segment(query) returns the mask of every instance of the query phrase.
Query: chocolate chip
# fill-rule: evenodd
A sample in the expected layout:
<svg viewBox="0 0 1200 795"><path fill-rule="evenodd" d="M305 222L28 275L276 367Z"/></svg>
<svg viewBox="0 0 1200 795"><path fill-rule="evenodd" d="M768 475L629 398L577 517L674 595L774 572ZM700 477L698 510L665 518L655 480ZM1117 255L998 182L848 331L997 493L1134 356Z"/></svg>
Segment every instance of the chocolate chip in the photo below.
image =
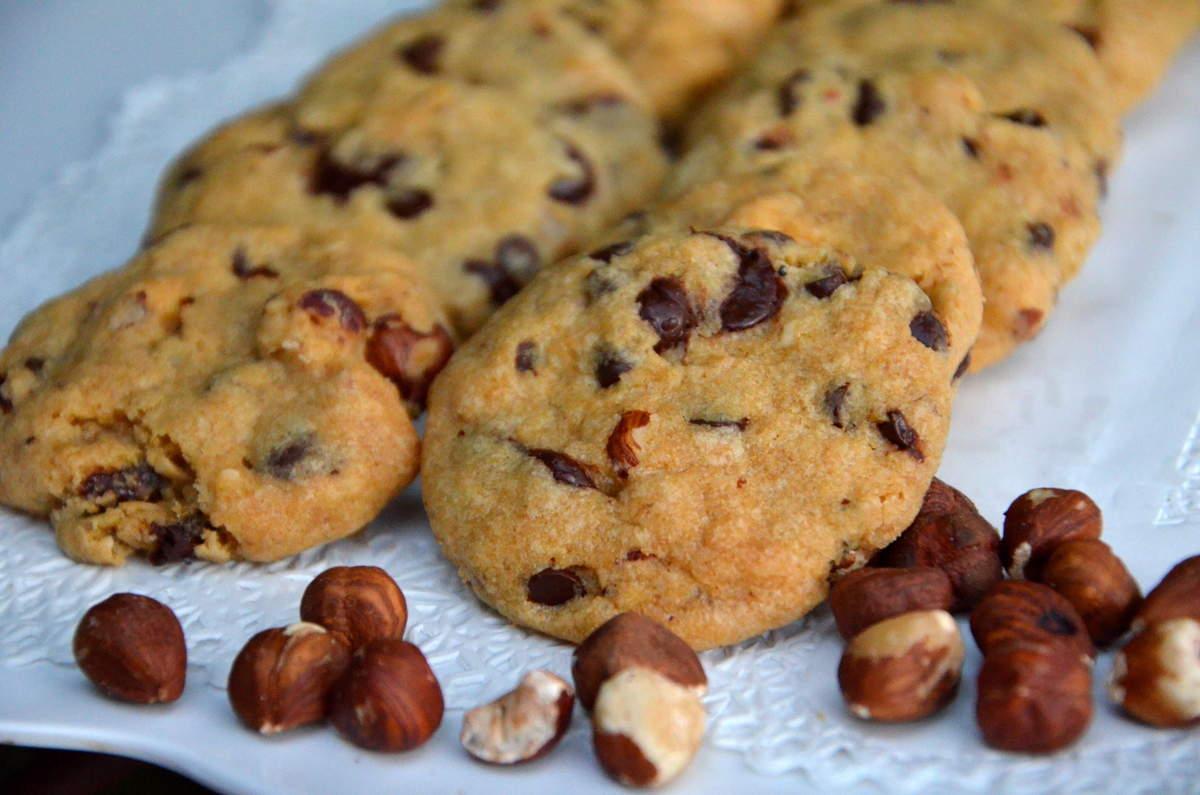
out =
<svg viewBox="0 0 1200 795"><path fill-rule="evenodd" d="M1094 50L1098 49L1100 44L1100 35L1097 29L1088 27L1071 25L1069 28L1076 33Z"/></svg>
<svg viewBox="0 0 1200 795"><path fill-rule="evenodd" d="M915 339L932 350L941 352L947 350L949 342L948 333L944 325L935 313L931 311L923 311L916 314L910 322L910 332Z"/></svg>
<svg viewBox="0 0 1200 795"><path fill-rule="evenodd" d="M270 476L283 480L290 480L296 472L297 466L313 451L315 443L315 436L310 433L304 433L273 449L269 452L263 463L263 468Z"/></svg>
<svg viewBox="0 0 1200 795"><path fill-rule="evenodd" d="M556 481L577 488L597 489L596 484L584 466L570 456L547 449L527 449L527 454L538 460L547 467Z"/></svg>
<svg viewBox="0 0 1200 795"><path fill-rule="evenodd" d="M839 429L844 429L848 427L849 423L848 413L845 405L850 387L850 383L844 383L827 391L825 398L825 407L832 419L833 426Z"/></svg>
<svg viewBox="0 0 1200 795"><path fill-rule="evenodd" d="M1044 222L1038 221L1029 223L1027 226L1029 237L1029 244L1033 249L1051 250L1054 248L1055 240L1055 232L1052 226Z"/></svg>
<svg viewBox="0 0 1200 795"><path fill-rule="evenodd" d="M541 262L540 255L536 246L529 238L519 235L510 235L503 238L497 243L495 251L495 261L503 270L521 281L527 280L540 268Z"/></svg>
<svg viewBox="0 0 1200 795"><path fill-rule="evenodd" d="M271 268L264 266L252 266L244 249L240 247L234 251L232 258L232 271L238 279L247 280L257 277L272 278L278 277L278 273Z"/></svg>
<svg viewBox="0 0 1200 795"><path fill-rule="evenodd" d="M156 540L155 548L149 553L149 561L154 565L162 565L194 558L194 549L203 539L203 532L211 527L203 514L194 513L181 520L170 524L163 525L155 523L150 526Z"/></svg>
<svg viewBox="0 0 1200 795"><path fill-rule="evenodd" d="M551 607L559 606L586 595L586 587L577 573L571 569L546 568L532 575L527 582L527 597L529 601Z"/></svg>
<svg viewBox="0 0 1200 795"><path fill-rule="evenodd" d="M857 98L852 113L852 119L857 126L867 126L886 111L886 103L873 81L864 79L859 82Z"/></svg>
<svg viewBox="0 0 1200 795"><path fill-rule="evenodd" d="M418 188L404 188L389 197L386 205L389 212L394 216L403 220L410 220L421 215L432 207L434 203L433 196L429 191Z"/></svg>
<svg viewBox="0 0 1200 795"><path fill-rule="evenodd" d="M1045 118L1039 111L1032 109L1018 109L1007 113L996 114L998 118L1001 118L1020 125L1038 128L1045 127L1047 123Z"/></svg>
<svg viewBox="0 0 1200 795"><path fill-rule="evenodd" d="M776 272L767 254L759 248L750 249L734 243L740 262L736 284L721 304L719 310L723 331L738 331L745 330L769 320L779 312L788 293L786 286Z"/></svg>
<svg viewBox="0 0 1200 795"><path fill-rule="evenodd" d="M454 347L452 337L442 325L436 324L427 332L420 332L413 328L398 314L386 314L376 320L366 347L366 359L375 369L394 383L405 400L419 407L423 407L433 380L449 361Z"/></svg>
<svg viewBox="0 0 1200 795"><path fill-rule="evenodd" d="M637 466L639 462L637 453L639 448L633 436L634 431L649 424L650 413L639 410L624 411L607 441L606 452L618 477L627 479L629 469Z"/></svg>
<svg viewBox="0 0 1200 795"><path fill-rule="evenodd" d="M790 116L801 104L802 100L801 89L802 85L812 79L809 71L805 69L798 69L780 84L777 95L780 115L784 117Z"/></svg>
<svg viewBox="0 0 1200 795"><path fill-rule="evenodd" d="M33 373L40 374L45 365L45 359L38 357L27 357L24 362L24 366Z"/></svg>
<svg viewBox="0 0 1200 795"><path fill-rule="evenodd" d="M805 290L818 299L827 299L843 286L847 284L849 280L844 270L839 266L831 264L824 267L825 276L809 282L805 284Z"/></svg>
<svg viewBox="0 0 1200 795"><path fill-rule="evenodd" d="M1039 330L1045 314L1042 310L1033 308L1025 308L1018 311L1014 323L1013 333L1015 338L1022 341L1026 341L1033 338Z"/></svg>
<svg viewBox="0 0 1200 795"><path fill-rule="evenodd" d="M200 178L203 174L203 169L193 165L185 168L176 176L174 185L176 189L180 189Z"/></svg>
<svg viewBox="0 0 1200 795"><path fill-rule="evenodd" d="M744 431L748 426L750 421L748 417L744 417L736 420L728 419L693 418L688 420L689 424L701 427L710 428L734 428L740 431Z"/></svg>
<svg viewBox="0 0 1200 795"><path fill-rule="evenodd" d="M3 393L3 387L7 379L7 375L0 375L0 413L7 414L13 410L13 404Z"/></svg>
<svg viewBox="0 0 1200 795"><path fill-rule="evenodd" d="M964 150L971 159L979 159L979 145L977 140L969 137L963 137L961 140Z"/></svg>
<svg viewBox="0 0 1200 795"><path fill-rule="evenodd" d="M614 243L591 252L587 256L605 263L611 263L612 259L626 254L633 250L634 246L633 241L626 240Z"/></svg>
<svg viewBox="0 0 1200 795"><path fill-rule="evenodd" d="M566 156L579 168L579 174L567 177L561 177L552 182L547 191L549 196L553 199L560 202L575 205L583 204L591 197L595 188L595 177L594 170L589 160L575 145L567 143L566 148Z"/></svg>
<svg viewBox="0 0 1200 795"><path fill-rule="evenodd" d="M635 562L645 560L653 559L657 556L645 553L639 549L632 549L627 552L624 559L629 562Z"/></svg>
<svg viewBox="0 0 1200 795"><path fill-rule="evenodd" d="M380 158L368 165L363 166L346 164L334 158L330 151L324 149L318 158L310 179L309 190L314 194L329 195L340 201L345 201L353 191L368 185L382 186L386 184L390 172L405 159L402 155L393 155Z"/></svg>
<svg viewBox="0 0 1200 795"><path fill-rule="evenodd" d="M521 290L521 284L501 267L486 260L472 259L464 262L463 266L466 271L480 277L488 287L492 303L497 306L502 305Z"/></svg>
<svg viewBox="0 0 1200 795"><path fill-rule="evenodd" d="M925 457L920 447L920 439L918 433L911 427L903 414L898 410L889 410L886 421L877 423L877 429L885 439L917 460L923 462Z"/></svg>
<svg viewBox="0 0 1200 795"><path fill-rule="evenodd" d="M585 280L584 287L586 303L589 305L602 296L616 291L616 286L608 274L599 269L589 272Z"/></svg>
<svg viewBox="0 0 1200 795"><path fill-rule="evenodd" d="M607 389L619 382L623 374L631 370L634 366L614 351L606 349L600 352L597 362L595 373L596 380L602 389Z"/></svg>
<svg viewBox="0 0 1200 795"><path fill-rule="evenodd" d="M336 316L341 327L348 331L357 333L366 326L366 318L360 306L352 299L341 291L333 289L322 288L306 292L298 302L299 307L316 316L328 318Z"/></svg>
<svg viewBox="0 0 1200 795"><path fill-rule="evenodd" d="M690 335L697 324L696 315L681 282L674 277L660 277L655 279L638 295L639 317L650 325L660 338L653 348L659 355L677 347L686 349Z"/></svg>
<svg viewBox="0 0 1200 795"><path fill-rule="evenodd" d="M421 36L399 49L397 56L417 72L428 75L436 74L439 70L439 58L444 45L444 38L435 34L426 34Z"/></svg>
<svg viewBox="0 0 1200 795"><path fill-rule="evenodd" d="M518 344L514 360L515 367L518 372L533 372L536 376L536 364L537 352L535 344L531 341L527 340Z"/></svg>
<svg viewBox="0 0 1200 795"><path fill-rule="evenodd" d="M970 367L971 361L971 351L968 351L956 369L952 380L959 380L966 374Z"/></svg>
<svg viewBox="0 0 1200 795"><path fill-rule="evenodd" d="M88 476L78 489L78 494L85 499L99 503L117 504L129 501L151 502L160 499L165 480L147 463L142 462L122 469L98 471Z"/></svg>

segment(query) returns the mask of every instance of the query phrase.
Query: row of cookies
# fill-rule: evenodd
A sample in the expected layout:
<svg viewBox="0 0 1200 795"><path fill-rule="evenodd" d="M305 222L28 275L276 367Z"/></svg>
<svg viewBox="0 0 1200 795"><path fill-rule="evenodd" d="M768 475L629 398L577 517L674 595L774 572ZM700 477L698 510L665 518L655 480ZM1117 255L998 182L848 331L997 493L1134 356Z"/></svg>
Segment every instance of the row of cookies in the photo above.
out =
<svg viewBox="0 0 1200 795"><path fill-rule="evenodd" d="M915 514L942 453L957 376L999 361L1042 328L1063 285L1078 272L1099 231L1098 211L1108 170L1120 157L1119 97L1092 44L1058 20L1016 15L995 3L831 2L798 3L758 47L751 62L685 120L684 150L656 207L619 225L591 250L544 271L460 349L434 386L423 452L424 503L443 550L480 598L517 623L577 642L614 613L650 614L698 648L732 643L794 620L823 600L832 575L864 562L899 534Z"/></svg>

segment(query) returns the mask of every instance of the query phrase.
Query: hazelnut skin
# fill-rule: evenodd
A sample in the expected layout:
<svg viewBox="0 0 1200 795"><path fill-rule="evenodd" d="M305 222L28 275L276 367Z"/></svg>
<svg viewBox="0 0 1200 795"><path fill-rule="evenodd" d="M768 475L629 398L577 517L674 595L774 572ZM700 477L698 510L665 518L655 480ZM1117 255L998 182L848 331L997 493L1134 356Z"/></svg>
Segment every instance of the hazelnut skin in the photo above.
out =
<svg viewBox="0 0 1200 795"><path fill-rule="evenodd" d="M908 612L875 624L854 637L844 650L838 670L839 685L850 711L860 719L892 722L912 721L928 716L948 704L957 692L964 658L964 646L955 621L947 611L938 609Z"/></svg>
<svg viewBox="0 0 1200 795"><path fill-rule="evenodd" d="M181 625L171 609L150 597L129 593L118 593L91 607L82 618L74 634L73 647L75 659L80 669L99 690L111 698L141 704L167 703L179 699L185 687L187 660L186 642Z"/></svg>
<svg viewBox="0 0 1200 795"><path fill-rule="evenodd" d="M574 692L565 680L547 671L535 670L525 675L517 687L497 700L468 711L464 716L460 739L464 748L475 758L492 764L505 765L521 764L541 758L556 747L568 728L574 707Z"/></svg>
<svg viewBox="0 0 1200 795"><path fill-rule="evenodd" d="M1080 491L1051 488L1040 488L1029 491L1017 498L1006 511L1003 535L1000 546L1001 559L1010 577L1014 579L1038 579L1041 565L1058 544L1067 540L1100 538L1102 528L1102 517L1100 509L1087 495Z"/></svg>
<svg viewBox="0 0 1200 795"><path fill-rule="evenodd" d="M661 624L639 614L623 613L610 619L594 631L576 649L573 657L572 674L579 703L587 710L591 710L601 685L609 678L629 667L645 667L656 671L701 696L707 691L707 677L697 655L685 642Z"/></svg>
<svg viewBox="0 0 1200 795"><path fill-rule="evenodd" d="M365 749L390 752L411 750L423 744L435 733L443 718L444 704L441 688L423 653L413 644L398 639L383 639L363 646L355 653L347 671L334 687L330 702L329 719L343 738Z"/></svg>
<svg viewBox="0 0 1200 795"><path fill-rule="evenodd" d="M830 592L829 603L839 631L843 638L850 639L874 624L901 614L919 610L949 610L955 601L950 579L941 569L930 567L915 567L902 569L863 568L846 575L834 584Z"/></svg>
<svg viewBox="0 0 1200 795"><path fill-rule="evenodd" d="M1103 541L1091 539L1064 541L1051 554L1042 568L1041 581L1061 594L1076 608L1095 644L1102 647L1110 645L1126 632L1141 602L1141 595L1137 583L1122 562Z"/></svg>
<svg viewBox="0 0 1200 795"><path fill-rule="evenodd" d="M1067 747L1081 737L1090 723L1092 715L1091 670L1069 647L1054 643L1024 643L1004 647L986 655L979 674L976 717L986 743L999 750L1027 753L1048 753Z"/></svg>
<svg viewBox="0 0 1200 795"><path fill-rule="evenodd" d="M1177 728L1200 724L1200 622L1191 618L1174 618L1151 625L1138 634L1116 655L1108 689L1112 701L1121 706L1127 714L1148 725L1164 728Z"/></svg>
<svg viewBox="0 0 1200 795"><path fill-rule="evenodd" d="M1071 649L1080 659L1089 660L1095 656L1095 649L1082 619L1069 601L1048 586L1028 581L1004 581L995 586L971 614L970 627L977 644L985 656L1010 645L1029 644L1058 644Z"/></svg>
<svg viewBox="0 0 1200 795"><path fill-rule="evenodd" d="M1133 619L1133 629L1137 631L1152 624L1175 618L1191 618L1200 620L1200 554L1184 560L1173 567L1156 587L1146 597Z"/></svg>
<svg viewBox="0 0 1200 795"><path fill-rule="evenodd" d="M235 659L228 680L228 697L235 712L244 725L255 731L269 735L321 721L326 717L330 690L349 664L350 652L344 645L319 625L301 622L286 627L265 630L251 638Z"/></svg>
<svg viewBox="0 0 1200 795"><path fill-rule="evenodd" d="M917 516L900 537L877 555L871 565L901 568L931 566L942 569L950 579L956 598L952 612L962 612L971 610L993 586L1004 577L999 555L1000 536L994 527L982 517L971 500L957 490L935 478L932 482Z"/></svg>
<svg viewBox="0 0 1200 795"><path fill-rule="evenodd" d="M327 570L315 578L306 589L301 599L300 614L302 621L320 624L352 651L375 640L402 638L407 622L407 604L401 589L385 570L372 566L339 566Z"/></svg>

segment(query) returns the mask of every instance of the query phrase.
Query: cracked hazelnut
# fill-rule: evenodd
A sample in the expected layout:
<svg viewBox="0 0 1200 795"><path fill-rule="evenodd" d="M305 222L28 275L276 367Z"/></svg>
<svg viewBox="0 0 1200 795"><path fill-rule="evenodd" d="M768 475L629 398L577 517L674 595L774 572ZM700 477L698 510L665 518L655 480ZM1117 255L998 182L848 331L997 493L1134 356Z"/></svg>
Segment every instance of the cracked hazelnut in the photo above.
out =
<svg viewBox="0 0 1200 795"><path fill-rule="evenodd" d="M331 697L329 719L343 738L363 748L379 751L406 751L420 746L432 736L442 721L444 706L441 688L423 653L413 644L397 639L383 639L363 646L356 652L345 674L335 686Z"/></svg>
<svg viewBox="0 0 1200 795"><path fill-rule="evenodd" d="M850 711L861 719L891 722L910 721L926 717L948 704L957 692L964 658L964 649L961 637L953 617L943 609L908 612L874 624L853 638L844 651L838 670L839 686Z"/></svg>
<svg viewBox="0 0 1200 795"><path fill-rule="evenodd" d="M645 787L661 785L675 778L687 767L701 744L705 725L705 710L694 688L685 686L649 668L634 667L625 669L603 682L596 697L593 712L593 739L596 756L607 773L617 781L628 786Z"/></svg>
<svg viewBox="0 0 1200 795"><path fill-rule="evenodd" d="M1191 618L1175 618L1151 625L1135 636L1116 656L1108 688L1111 699L1137 720L1156 727L1171 728L1188 726L1200 722L1200 622Z"/></svg>
<svg viewBox="0 0 1200 795"><path fill-rule="evenodd" d="M572 670L578 700L586 710L591 711L601 685L608 679L627 668L642 667L656 671L700 696L707 691L707 677L697 655L684 641L657 622L635 613L623 613L614 617L591 633L574 651Z"/></svg>
<svg viewBox="0 0 1200 795"><path fill-rule="evenodd" d="M1075 607L1095 644L1102 647L1113 643L1125 633L1141 601L1141 594L1136 582L1122 562L1103 541L1091 539L1065 541L1057 547L1046 561L1041 573L1041 581L1061 594Z"/></svg>
<svg viewBox="0 0 1200 795"><path fill-rule="evenodd" d="M263 734L274 734L323 720L327 713L329 691L348 665L350 653L342 643L317 624L300 622L284 628L268 629L253 636L235 659L228 680L228 697L235 712L244 725Z"/></svg>
<svg viewBox="0 0 1200 795"><path fill-rule="evenodd" d="M1039 488L1027 492L1012 503L1005 515L1004 530L1000 547L1001 559L1010 577L1017 579L1037 579L1041 565L1057 545L1065 540L1088 539L1099 539L1102 528L1102 516L1099 508L1087 495L1079 491L1050 488Z"/></svg>
<svg viewBox="0 0 1200 795"><path fill-rule="evenodd" d="M515 689L494 701L471 710L464 715L460 739L463 746L473 757L492 764L509 765L533 761L550 752L557 745L568 728L574 707L574 691L563 679L546 671L536 670L526 674Z"/></svg>
<svg viewBox="0 0 1200 795"><path fill-rule="evenodd" d="M96 687L109 697L140 704L173 702L182 695L186 679L187 653L183 630L175 614L165 605L149 597L130 593L118 593L91 607L82 618L74 634L73 649L78 667Z"/></svg>
<svg viewBox="0 0 1200 795"><path fill-rule="evenodd" d="M979 676L976 718L986 743L993 748L1010 752L1045 753L1059 750L1073 743L1086 731L1092 716L1091 669L1068 647L1055 643L1021 643L1007 646L986 654Z"/></svg>
<svg viewBox="0 0 1200 795"><path fill-rule="evenodd" d="M300 616L303 621L319 624L353 651L375 640L402 638L407 620L407 604L401 589L385 570L372 566L341 566L328 569L313 580L303 594L300 607Z"/></svg>
<svg viewBox="0 0 1200 795"><path fill-rule="evenodd" d="M1176 618L1191 618L1200 620L1200 554L1182 561L1172 568L1158 585L1148 594L1135 615L1133 622L1133 631L1138 631L1152 624Z"/></svg>
<svg viewBox="0 0 1200 795"><path fill-rule="evenodd" d="M830 591L829 602L840 634L847 640L880 621L915 610L949 610L955 601L949 578L942 570L930 567L914 567L901 569L877 568L864 568L847 574L836 583Z"/></svg>
<svg viewBox="0 0 1200 795"><path fill-rule="evenodd" d="M935 478L932 482L917 517L898 539L878 554L872 565L900 568L931 566L942 569L950 579L956 597L953 612L970 611L1003 576L999 555L1000 536L994 527L981 516L972 501L954 488Z"/></svg>
<svg viewBox="0 0 1200 795"><path fill-rule="evenodd" d="M1082 659L1089 660L1094 657L1095 650L1082 619L1069 601L1048 586L1028 581L1006 581L998 584L971 613L970 628L977 644L985 656L1009 646L1023 644L1051 644L1065 646L1073 651Z"/></svg>

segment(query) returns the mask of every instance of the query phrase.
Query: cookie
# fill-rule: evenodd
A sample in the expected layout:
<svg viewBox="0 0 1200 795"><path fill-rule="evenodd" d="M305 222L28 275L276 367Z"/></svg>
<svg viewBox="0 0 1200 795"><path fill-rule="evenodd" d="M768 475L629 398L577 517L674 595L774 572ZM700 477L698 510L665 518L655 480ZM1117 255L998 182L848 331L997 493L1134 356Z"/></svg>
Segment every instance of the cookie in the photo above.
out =
<svg viewBox="0 0 1200 795"><path fill-rule="evenodd" d="M61 548L76 561L117 565L134 553L159 563L185 559L270 561L349 535L368 523L416 475L419 452L410 412L415 413L433 376L450 355L451 341L435 302L412 264L396 254L337 236L286 228L194 227L170 235L128 263L39 308L22 321L0 359L0 503L51 518Z"/></svg>
<svg viewBox="0 0 1200 795"><path fill-rule="evenodd" d="M981 290L966 236L958 220L941 201L914 180L901 175L879 176L856 172L835 164L820 164L794 158L758 172L700 183L679 197L624 222L610 233L608 242L616 242L652 228L705 228L728 225L781 231L801 244L835 250L863 263L893 271L912 279L929 295L932 313L923 322L930 339L946 351L945 364L952 375L964 372L980 329L982 310Z"/></svg>
<svg viewBox="0 0 1200 795"><path fill-rule="evenodd" d="M984 289L985 322L971 362L976 371L1003 359L1038 332L1053 309L1059 289L1077 273L1099 232L1097 210L1101 186L1120 137L1115 113L1086 97L1088 84L1104 85L1099 66L1079 37L1049 23L1029 23L992 12L932 4L893 4L813 11L783 25L763 47L762 56L699 114L692 129L689 150L673 177L672 193L722 174L752 171L793 159L840 162L869 173L912 175L956 213L967 233Z"/></svg>
<svg viewBox="0 0 1200 795"><path fill-rule="evenodd" d="M575 642L616 613L632 611L651 616L698 648L732 643L797 619L823 600L831 572L858 565L899 534L915 515L944 448L953 392L942 351L918 331L932 304L916 281L828 248L802 245L775 229L660 230L561 262L543 271L458 352L432 389L422 460L423 496L434 534L475 594L514 622Z"/></svg>
<svg viewBox="0 0 1200 795"><path fill-rule="evenodd" d="M1019 15L1040 14L1075 31L1094 49L1111 85L1110 96L1121 111L1128 111L1155 89L1176 54L1200 26L1200 4L1186 0L949 0L961 5L985 7ZM796 5L805 8L835 3L844 4L857 0L802 0Z"/></svg>
<svg viewBox="0 0 1200 795"><path fill-rule="evenodd" d="M748 56L785 6L783 0L706 0L700 3L689 0L457 0L450 5L490 12L505 4L523 3L544 8L555 8L582 23L585 28L601 37L620 55L643 86L658 113L666 119L677 119L697 98L729 75L736 65Z"/></svg>

